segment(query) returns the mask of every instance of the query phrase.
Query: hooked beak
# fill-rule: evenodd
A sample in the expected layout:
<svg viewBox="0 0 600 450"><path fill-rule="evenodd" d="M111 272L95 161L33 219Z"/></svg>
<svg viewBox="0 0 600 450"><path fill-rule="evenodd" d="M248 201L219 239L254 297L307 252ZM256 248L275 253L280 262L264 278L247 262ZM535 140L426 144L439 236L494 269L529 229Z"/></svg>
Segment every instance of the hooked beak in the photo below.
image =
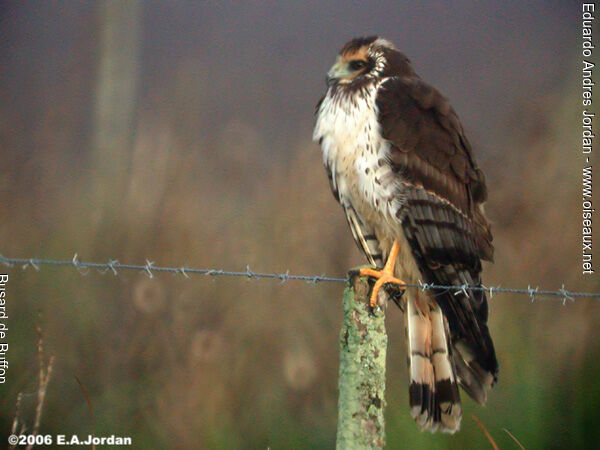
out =
<svg viewBox="0 0 600 450"><path fill-rule="evenodd" d="M351 73L348 69L347 64L341 61L337 61L331 68L328 72L326 78L326 83L328 87L333 85L340 79L347 77L351 75Z"/></svg>

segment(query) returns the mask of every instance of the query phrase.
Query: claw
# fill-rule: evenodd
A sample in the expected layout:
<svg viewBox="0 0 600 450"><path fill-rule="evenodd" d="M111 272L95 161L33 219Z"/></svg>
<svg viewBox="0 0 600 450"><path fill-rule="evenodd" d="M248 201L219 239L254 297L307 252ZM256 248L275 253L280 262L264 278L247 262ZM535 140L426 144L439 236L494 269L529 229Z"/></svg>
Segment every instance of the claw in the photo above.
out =
<svg viewBox="0 0 600 450"><path fill-rule="evenodd" d="M385 284L391 283L401 286L401 289L406 289L406 283L394 276L394 269L398 253L399 253L399 243L395 240L390 251L388 258L384 267L382 270L378 270L367 268L360 268L360 276L368 276L376 278L377 280L372 290L370 298L370 305L373 309L377 303L377 298L380 288Z"/></svg>

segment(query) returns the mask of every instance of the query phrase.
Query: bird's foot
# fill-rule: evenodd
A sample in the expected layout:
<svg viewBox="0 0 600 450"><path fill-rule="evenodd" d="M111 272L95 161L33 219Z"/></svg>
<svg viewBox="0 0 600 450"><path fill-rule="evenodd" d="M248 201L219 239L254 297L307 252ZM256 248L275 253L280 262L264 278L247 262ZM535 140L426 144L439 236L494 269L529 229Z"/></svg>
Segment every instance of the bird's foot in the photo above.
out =
<svg viewBox="0 0 600 450"><path fill-rule="evenodd" d="M380 289L384 284L391 283L400 286L400 289L406 289L406 283L402 280L399 279L394 276L394 269L399 249L399 245L396 240L394 242L386 263L383 269L379 270L367 268L361 268L359 272L361 276L369 276L377 279L377 280L372 290L370 298L370 305L373 309L377 303L378 293Z"/></svg>
<svg viewBox="0 0 600 450"><path fill-rule="evenodd" d="M405 289L407 284L403 281L393 276L393 272L387 271L386 269L378 270L366 268L360 268L360 276L369 276L378 279L373 287L370 298L370 305L373 309L377 303L378 293L381 287L385 284L390 283L395 284L400 286L400 289Z"/></svg>

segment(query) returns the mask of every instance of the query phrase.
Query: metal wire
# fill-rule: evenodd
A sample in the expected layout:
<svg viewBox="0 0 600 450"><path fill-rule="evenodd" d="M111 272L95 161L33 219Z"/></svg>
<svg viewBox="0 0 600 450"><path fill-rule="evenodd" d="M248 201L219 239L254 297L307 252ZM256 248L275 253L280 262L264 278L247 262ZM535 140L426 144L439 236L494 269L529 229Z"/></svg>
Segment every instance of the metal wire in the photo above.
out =
<svg viewBox="0 0 600 450"><path fill-rule="evenodd" d="M117 276L120 271L138 271L146 274L150 279L157 273L165 272L179 274L189 279L191 274L195 275L245 277L249 279L277 279L284 283L289 280L299 280L315 284L319 282L331 282L342 283L347 282L347 278L333 277L322 275L293 275L288 272L282 273L264 273L252 271L248 264L245 271L234 271L218 269L205 269L191 268L184 266L177 267L155 266L153 261L146 260L145 265L127 264L121 264L117 259L111 259L106 263L80 261L76 253L71 260L54 260L34 258L8 258L0 255L0 263L10 267L18 265L24 270L30 267L39 272L41 265L72 267L79 271L82 275L86 275L90 269L95 269L102 273L110 272ZM453 291L455 295L461 292L474 291L486 291L492 299L495 293L501 293L527 295L533 303L539 297L549 297L562 299L563 304L574 302L576 297L594 299L600 299L600 293L578 292L567 290L563 283L560 290L543 290L529 286L525 289L521 288L487 287L483 285L476 286L462 285L440 285L420 282L416 284L407 283L406 286L419 288L424 291L429 290L446 292Z"/></svg>

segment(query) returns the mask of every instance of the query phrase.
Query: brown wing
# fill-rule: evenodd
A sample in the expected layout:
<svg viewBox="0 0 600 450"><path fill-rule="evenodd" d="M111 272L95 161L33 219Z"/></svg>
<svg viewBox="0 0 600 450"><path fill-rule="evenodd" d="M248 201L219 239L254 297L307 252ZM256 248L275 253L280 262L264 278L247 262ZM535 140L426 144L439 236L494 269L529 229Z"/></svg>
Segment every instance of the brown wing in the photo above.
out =
<svg viewBox="0 0 600 450"><path fill-rule="evenodd" d="M475 165L471 148L456 114L447 101L439 92L416 77L392 78L382 84L376 100L383 137L392 143L390 162L395 171L402 174L403 183L398 214L412 251L426 282L444 285L480 285L481 259L491 260L493 255L492 238L489 225L480 207L487 195L483 173ZM482 401L483 389L497 373L497 363L493 346L487 327L487 300L484 291L472 291L467 294L441 291L436 293L436 299L448 320L455 347L467 364L469 370L461 375L463 387L476 399Z"/></svg>
<svg viewBox="0 0 600 450"><path fill-rule="evenodd" d="M481 211L480 206L487 198L487 191L483 172L476 166L472 154L472 150L457 116L447 100L434 88L426 84L418 76L409 78L393 78L383 83L377 97L377 103L383 136L393 143L392 156L392 164L403 172L415 184L421 186L453 204L472 221L474 235L481 259L493 260L492 236L489 223Z"/></svg>

